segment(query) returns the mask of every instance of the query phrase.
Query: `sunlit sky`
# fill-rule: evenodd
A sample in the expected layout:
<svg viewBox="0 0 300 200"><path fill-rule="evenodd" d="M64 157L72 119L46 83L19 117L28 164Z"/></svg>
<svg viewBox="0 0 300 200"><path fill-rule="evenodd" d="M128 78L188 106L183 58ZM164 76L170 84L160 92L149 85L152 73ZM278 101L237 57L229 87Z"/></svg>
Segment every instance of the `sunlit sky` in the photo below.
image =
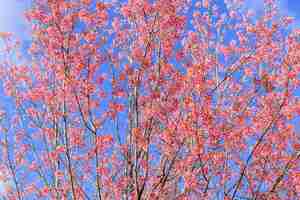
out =
<svg viewBox="0 0 300 200"><path fill-rule="evenodd" d="M24 37L26 23L23 16L23 12L28 8L29 8L29 1L25 0L0 0L0 32L12 32L16 34L20 37Z"/></svg>

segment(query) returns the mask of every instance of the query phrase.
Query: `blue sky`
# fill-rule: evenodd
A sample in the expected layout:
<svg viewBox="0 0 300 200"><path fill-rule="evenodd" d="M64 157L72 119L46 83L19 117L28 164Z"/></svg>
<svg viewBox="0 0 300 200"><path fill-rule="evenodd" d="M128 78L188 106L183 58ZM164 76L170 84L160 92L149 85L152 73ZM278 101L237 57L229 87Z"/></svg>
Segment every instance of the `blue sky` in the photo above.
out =
<svg viewBox="0 0 300 200"><path fill-rule="evenodd" d="M0 0L0 32L11 32L15 34L19 37L25 37L26 23L23 16L23 13L30 5L28 0Z"/></svg>
<svg viewBox="0 0 300 200"><path fill-rule="evenodd" d="M279 4L280 12L285 15L291 16L295 18L295 23L292 25L295 27L300 27L300 7L299 0L278 0ZM264 0L245 0L246 4L246 8L247 7L257 12L261 11L263 8L263 4Z"/></svg>
<svg viewBox="0 0 300 200"><path fill-rule="evenodd" d="M286 6L285 8L292 14L299 19L300 17L300 5L298 0L285 0L285 6Z"/></svg>

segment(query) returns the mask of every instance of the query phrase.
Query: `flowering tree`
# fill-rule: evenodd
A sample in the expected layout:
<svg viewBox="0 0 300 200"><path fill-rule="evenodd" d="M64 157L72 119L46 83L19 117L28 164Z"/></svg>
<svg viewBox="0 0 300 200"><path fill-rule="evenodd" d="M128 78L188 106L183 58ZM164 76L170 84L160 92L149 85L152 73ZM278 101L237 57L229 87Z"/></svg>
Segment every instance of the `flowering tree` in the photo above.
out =
<svg viewBox="0 0 300 200"><path fill-rule="evenodd" d="M299 87L300 57L300 31L287 28L293 19L280 15L274 0L265 0L265 11L258 17L246 10L242 0L229 0L225 2L177 0L133 0L105 3L88 0L59 1L39 0L33 2L32 9L25 14L32 28L32 40L30 48L24 48L9 34L1 33L4 48L1 52L1 75L4 90L13 102L14 111L2 108L1 121L1 174L3 199L102 199L269 199L300 199L300 140L296 122L300 112L300 102L296 92Z"/></svg>

